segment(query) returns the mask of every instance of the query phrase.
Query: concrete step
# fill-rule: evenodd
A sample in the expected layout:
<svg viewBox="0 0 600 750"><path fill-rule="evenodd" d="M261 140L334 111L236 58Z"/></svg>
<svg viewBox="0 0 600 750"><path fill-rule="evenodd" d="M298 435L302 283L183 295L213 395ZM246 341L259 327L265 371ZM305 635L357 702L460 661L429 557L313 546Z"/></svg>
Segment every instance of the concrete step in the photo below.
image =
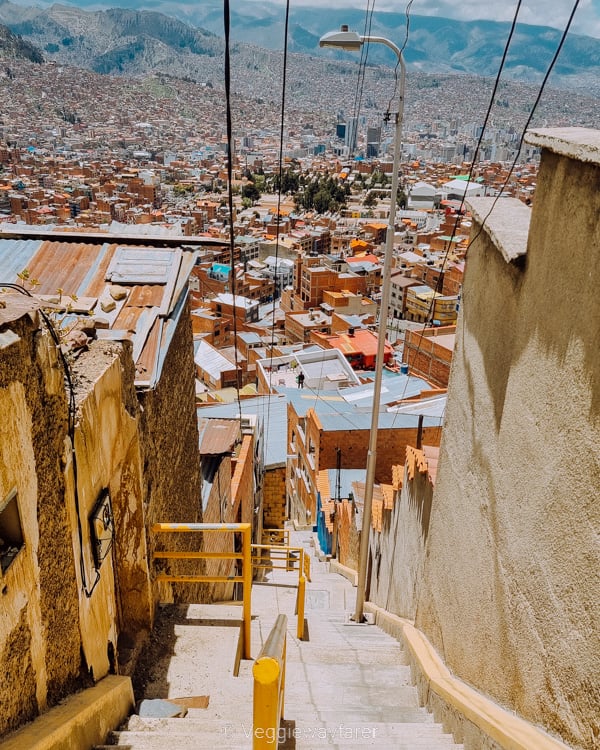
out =
<svg viewBox="0 0 600 750"><path fill-rule="evenodd" d="M413 750L459 750L460 746L455 744L450 735L446 735L435 725L424 728L422 724L401 723L397 724L374 722L368 725L355 722L319 723L286 721L279 729L280 748L305 748L330 747L351 748L374 747ZM252 744L252 725L237 726L233 724L187 727L184 719L168 721L180 722L179 726L131 732L115 732L110 735L107 744L95 749L119 746L135 750L190 750L194 748L250 748Z"/></svg>
<svg viewBox="0 0 600 750"><path fill-rule="evenodd" d="M376 626L351 622L356 591L346 579L328 572L328 565L313 560L312 581L307 587L306 610L307 640L297 640L296 589L297 574L275 571L267 573L269 580L285 586L255 586L252 595L252 656L256 658L279 613L288 615L285 705L279 750L317 750L322 747L358 750L377 747L381 750L457 750L461 749L420 704L401 644ZM233 676L233 657L239 631L230 620L241 613L237 608L193 605L185 612L169 610L171 626L165 631L171 649L168 662L161 663L147 697L210 696L207 709L190 709L184 719L148 719L132 716L119 731L113 732L99 750L121 747L130 750L251 750L253 737L252 716L253 660L242 660L238 677ZM296 538L292 546L302 546L302 536Z"/></svg>

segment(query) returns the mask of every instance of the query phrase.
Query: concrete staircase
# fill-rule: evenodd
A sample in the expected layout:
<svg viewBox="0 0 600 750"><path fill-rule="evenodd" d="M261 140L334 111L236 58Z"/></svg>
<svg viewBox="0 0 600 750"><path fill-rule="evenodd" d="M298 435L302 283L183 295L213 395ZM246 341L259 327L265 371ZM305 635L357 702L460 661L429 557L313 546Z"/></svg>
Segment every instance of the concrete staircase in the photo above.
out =
<svg viewBox="0 0 600 750"><path fill-rule="evenodd" d="M307 585L306 614L308 640L297 640L295 606L297 572L271 571L266 578L279 586L254 585L252 654L256 657L279 612L288 615L287 663L284 720L280 733L280 749L315 750L321 747L358 749L377 747L387 750L461 750L418 702L417 691L412 685L400 643L373 625L355 624L348 617L353 608L355 591L349 582L312 557L312 583ZM240 608L223 605L193 605L183 610L174 607L162 614L170 618L165 631L166 645L146 688L147 698L209 695L209 705L206 709L190 708L185 718L156 719L131 716L124 728L111 734L102 749L119 746L135 750L196 750L206 748L252 748L252 661L241 661L239 676L234 676L234 660L238 630L233 625L239 620ZM311 536L306 532L296 532L292 544L308 548Z"/></svg>

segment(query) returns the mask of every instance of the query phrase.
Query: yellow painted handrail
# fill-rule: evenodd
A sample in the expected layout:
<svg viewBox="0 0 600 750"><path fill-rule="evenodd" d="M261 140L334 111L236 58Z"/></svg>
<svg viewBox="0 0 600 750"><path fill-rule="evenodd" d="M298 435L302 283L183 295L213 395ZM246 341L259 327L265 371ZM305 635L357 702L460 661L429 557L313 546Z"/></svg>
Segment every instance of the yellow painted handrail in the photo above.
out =
<svg viewBox="0 0 600 750"><path fill-rule="evenodd" d="M263 544L267 539L269 545L280 545L289 546L290 542L290 529L263 529Z"/></svg>
<svg viewBox="0 0 600 750"><path fill-rule="evenodd" d="M283 569L287 571L294 570L294 566L298 561L298 588L296 608L298 614L297 631L298 637L301 641L304 636L304 618L305 586L307 579L310 583L310 559L303 547L295 547L278 545L258 544L251 544L253 553L252 564L254 569ZM268 562L263 562L257 551L267 549L270 554ZM283 563L278 566L276 562Z"/></svg>
<svg viewBox="0 0 600 750"><path fill-rule="evenodd" d="M242 533L242 554L232 553L194 551L187 552L175 551L158 551L153 554L153 559L242 559L242 576L179 575L159 574L157 580L162 581L184 583L209 582L241 582L243 586L243 653L245 659L251 659L251 599L252 577L251 524L246 523L157 523L152 526L153 533L219 532L224 533Z"/></svg>
<svg viewBox="0 0 600 750"><path fill-rule="evenodd" d="M260 653L253 666L254 687L253 694L253 750L271 750L276 749L279 743L279 730L284 711L287 619L286 615L280 613Z"/></svg>

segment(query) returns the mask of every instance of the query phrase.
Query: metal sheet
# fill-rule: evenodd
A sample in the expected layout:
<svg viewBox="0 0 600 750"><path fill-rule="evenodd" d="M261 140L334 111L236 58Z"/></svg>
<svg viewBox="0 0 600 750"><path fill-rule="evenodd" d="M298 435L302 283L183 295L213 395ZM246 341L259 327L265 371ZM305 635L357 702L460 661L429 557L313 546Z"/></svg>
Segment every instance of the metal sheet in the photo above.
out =
<svg viewBox="0 0 600 750"><path fill-rule="evenodd" d="M208 455L219 455L227 453L231 453L240 436L240 425L239 420L229 419L209 419L203 418L199 420L200 442L200 452L201 456Z"/></svg>
<svg viewBox="0 0 600 750"><path fill-rule="evenodd" d="M112 260L107 270L106 279L114 283L129 284L166 284L169 279L173 266L180 251L168 249L156 249L118 246L115 250Z"/></svg>
<svg viewBox="0 0 600 750"><path fill-rule="evenodd" d="M18 282L17 274L29 267L31 260L35 255L42 243L40 240L16 240L0 239L0 282L10 283L14 283Z"/></svg>

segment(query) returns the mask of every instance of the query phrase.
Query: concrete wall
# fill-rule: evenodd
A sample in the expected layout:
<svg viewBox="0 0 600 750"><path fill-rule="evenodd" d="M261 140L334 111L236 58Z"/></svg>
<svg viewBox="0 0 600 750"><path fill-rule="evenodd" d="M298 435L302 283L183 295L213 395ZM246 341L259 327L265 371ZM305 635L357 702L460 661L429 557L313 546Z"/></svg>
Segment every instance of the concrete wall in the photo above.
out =
<svg viewBox="0 0 600 750"><path fill-rule="evenodd" d="M431 516L424 580L418 599L416 624L433 642L451 670L484 693L577 748L596 748L600 732L600 555L597 541L600 524L600 345L600 268L594 254L600 246L600 137L597 131L538 132L531 142L544 145L530 227L528 210L516 200L502 199L479 232L492 203L489 199L473 200L475 241L469 250L437 482Z"/></svg>

